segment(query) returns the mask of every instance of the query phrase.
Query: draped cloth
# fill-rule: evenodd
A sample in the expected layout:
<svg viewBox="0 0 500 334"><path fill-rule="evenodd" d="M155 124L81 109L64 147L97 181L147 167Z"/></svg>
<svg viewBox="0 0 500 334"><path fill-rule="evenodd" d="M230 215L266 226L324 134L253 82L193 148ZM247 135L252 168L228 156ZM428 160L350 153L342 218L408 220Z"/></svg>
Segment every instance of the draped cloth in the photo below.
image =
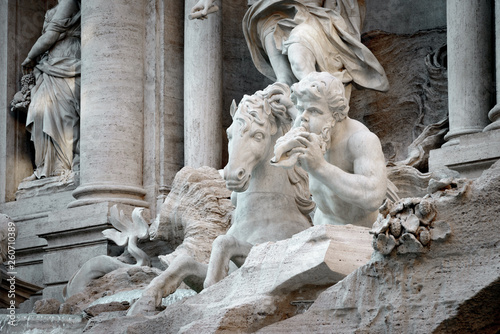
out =
<svg viewBox="0 0 500 334"><path fill-rule="evenodd" d="M277 47L284 54L288 54L288 47L294 43L299 43L309 49L315 57L317 70L329 72L336 76L346 84L351 83L358 87L384 91L388 90L388 82L384 69L372 53L360 40L360 33L364 12L363 1L353 0L326 0L324 5L330 8L318 7L315 0L260 0L248 9L243 20L243 30L254 64L260 72L272 80L276 81L276 76L267 55L264 40L268 34L272 34Z"/></svg>
<svg viewBox="0 0 500 334"><path fill-rule="evenodd" d="M34 70L36 83L31 92L31 101L28 111L26 126L31 135L35 148L35 159L36 169L34 173L37 178L59 175L66 170L71 170L74 163L74 152L78 154L80 103L80 77L81 71L80 12L70 18L55 20L49 18L55 13L55 8L48 12L43 32L54 31L60 34L58 41L41 58Z"/></svg>

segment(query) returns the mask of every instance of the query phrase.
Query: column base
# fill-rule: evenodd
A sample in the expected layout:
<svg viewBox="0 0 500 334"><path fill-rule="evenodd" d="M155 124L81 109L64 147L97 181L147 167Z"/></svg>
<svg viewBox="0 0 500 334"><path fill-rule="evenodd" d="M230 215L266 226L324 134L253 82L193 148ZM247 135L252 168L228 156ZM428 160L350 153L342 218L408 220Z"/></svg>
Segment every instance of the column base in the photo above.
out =
<svg viewBox="0 0 500 334"><path fill-rule="evenodd" d="M489 119L493 122L487 126L483 129L483 132L495 130L500 129L500 104L496 104L494 108L489 111L488 115Z"/></svg>
<svg viewBox="0 0 500 334"><path fill-rule="evenodd" d="M457 145L460 143L460 137L466 135L484 131L483 130L483 128L479 126L475 127L472 127L464 128L456 130L452 130L447 133L444 138L447 142L446 143L442 145L442 147L446 147L450 146Z"/></svg>
<svg viewBox="0 0 500 334"><path fill-rule="evenodd" d="M500 159L500 130L494 130L492 131L475 133L461 136L457 145L445 147L444 146L439 149L430 151L429 164L429 171L433 172L445 167L459 172L461 177L474 178L480 176L483 171L487 169L495 162Z"/></svg>
<svg viewBox="0 0 500 334"><path fill-rule="evenodd" d="M81 206L95 204L105 202L111 202L124 204L137 207L142 207L149 208L149 203L143 199L147 192L141 187L121 185L111 184L87 184L77 188L72 194L77 200L69 203L68 208L73 208Z"/></svg>

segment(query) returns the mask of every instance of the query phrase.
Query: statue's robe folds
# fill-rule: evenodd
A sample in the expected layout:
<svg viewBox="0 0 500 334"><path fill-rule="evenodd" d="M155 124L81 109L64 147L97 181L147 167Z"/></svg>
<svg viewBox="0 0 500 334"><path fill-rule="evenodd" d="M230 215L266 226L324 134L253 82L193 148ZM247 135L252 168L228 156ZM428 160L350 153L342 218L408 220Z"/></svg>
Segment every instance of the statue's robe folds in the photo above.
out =
<svg viewBox="0 0 500 334"><path fill-rule="evenodd" d="M288 54L288 47L294 43L299 43L309 49L315 57L317 70L328 72L336 76L345 84L352 83L358 87L384 91L388 90L388 82L384 69L372 53L360 40L360 31L364 14L364 7L359 5L357 0L326 0L324 5L330 8L318 7L315 0L260 0L250 7L243 20L243 31L255 65L262 74L275 81L276 77L266 52L264 40L268 34L272 34L277 47L284 54Z"/></svg>
<svg viewBox="0 0 500 334"><path fill-rule="evenodd" d="M70 18L46 21L44 28L44 33L51 30L60 33L59 40L41 58L34 70L36 84L31 93L31 101L28 112L26 124L27 129L31 134L31 139L34 143L35 149L35 161L36 167L35 174L38 178L59 175L65 170L71 170L74 158L74 152L78 152L80 101L81 48L80 33L80 12Z"/></svg>

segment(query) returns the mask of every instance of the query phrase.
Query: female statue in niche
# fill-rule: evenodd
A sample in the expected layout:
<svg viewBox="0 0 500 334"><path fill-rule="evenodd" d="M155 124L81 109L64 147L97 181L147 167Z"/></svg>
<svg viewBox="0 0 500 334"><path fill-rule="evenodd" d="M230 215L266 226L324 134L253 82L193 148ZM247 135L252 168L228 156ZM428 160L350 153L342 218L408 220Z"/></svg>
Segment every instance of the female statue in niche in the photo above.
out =
<svg viewBox="0 0 500 334"><path fill-rule="evenodd" d="M22 65L24 71L33 70L37 82L31 91L31 102L29 106L26 124L35 148L35 163L36 167L33 174L24 181L30 181L42 178L67 174L72 170L78 169L79 159L79 132L81 52L80 0L59 0L58 5L47 11L41 35L33 46Z"/></svg>
<svg viewBox="0 0 500 334"><path fill-rule="evenodd" d="M285 83L289 85L299 81L312 72L328 72L340 79L346 87L346 98L350 97L351 83L360 88L366 88L381 91L387 91L388 83L385 71L370 50L361 43L361 29L365 13L364 0L258 0L248 9L243 20L243 31L255 66L263 74L272 80ZM214 4L215 0L200 0L192 9L192 17L203 19L217 8Z"/></svg>

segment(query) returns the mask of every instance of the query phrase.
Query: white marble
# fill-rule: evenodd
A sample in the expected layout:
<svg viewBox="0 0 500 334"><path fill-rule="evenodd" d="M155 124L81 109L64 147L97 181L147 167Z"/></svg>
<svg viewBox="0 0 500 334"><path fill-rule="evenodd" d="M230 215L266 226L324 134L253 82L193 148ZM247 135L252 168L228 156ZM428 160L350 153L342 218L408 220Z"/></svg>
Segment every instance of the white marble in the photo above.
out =
<svg viewBox="0 0 500 334"><path fill-rule="evenodd" d="M288 155L298 154L298 164L308 172L311 193L317 206L314 216L314 224L333 224L337 225L354 224L370 227L377 218L377 210L386 196L387 182L385 160L379 139L361 123L348 117L348 102L344 94L344 87L341 81L327 72L313 72L292 87L292 98L298 111L295 126L304 128L303 132L298 133L290 139L296 143L289 151Z"/></svg>
<svg viewBox="0 0 500 334"><path fill-rule="evenodd" d="M269 162L273 156L273 148L278 138L285 134L290 128L292 120L290 110L292 106L289 96L290 92L288 85L276 83L250 96L245 96L237 107L233 104L231 112L233 123L227 130L228 140L229 161L224 170L224 178L228 189L233 190L232 200L236 207L233 216L232 224L226 235L220 236L214 241L204 286L209 287L224 278L227 274L228 264L230 260L239 266L243 263L252 246L261 242L285 239L311 226L308 215L314 207L309 198L308 180L303 170L292 168L287 170L271 166Z"/></svg>

